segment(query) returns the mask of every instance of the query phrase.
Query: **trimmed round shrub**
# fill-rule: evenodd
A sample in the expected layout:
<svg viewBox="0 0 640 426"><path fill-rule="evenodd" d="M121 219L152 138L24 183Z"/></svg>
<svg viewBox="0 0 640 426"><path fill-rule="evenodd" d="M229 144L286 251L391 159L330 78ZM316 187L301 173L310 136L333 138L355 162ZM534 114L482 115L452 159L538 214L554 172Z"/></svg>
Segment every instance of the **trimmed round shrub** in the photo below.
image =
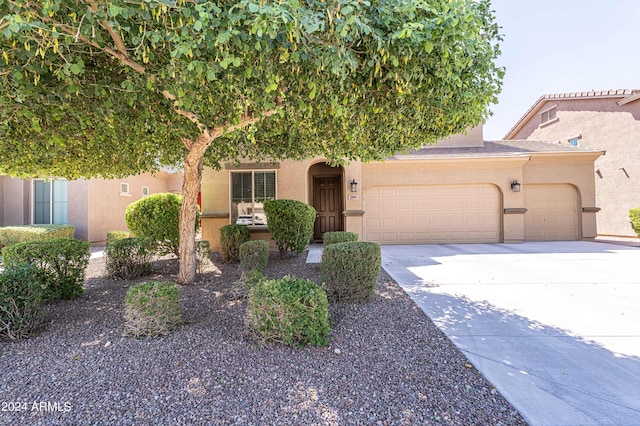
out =
<svg viewBox="0 0 640 426"><path fill-rule="evenodd" d="M328 302L325 292L312 281L286 276L278 280L270 281L261 281L251 290L247 307L247 318L246 323L249 334L264 342L279 343L292 346L315 345L326 346L328 342L327 338L330 331Z"/></svg>
<svg viewBox="0 0 640 426"><path fill-rule="evenodd" d="M322 257L320 278L327 293L329 300L339 302L358 302L364 300L373 295L381 270L381 250L379 244L370 242L347 242L329 245L325 249Z"/></svg>
<svg viewBox="0 0 640 426"><path fill-rule="evenodd" d="M240 280L243 286L244 292L245 290L245 295L249 294L252 289L266 280L265 276L262 271L257 270L253 270L246 273L243 273Z"/></svg>
<svg viewBox="0 0 640 426"><path fill-rule="evenodd" d="M179 222L182 199L181 195L170 193L157 193L138 200L130 204L125 211L125 219L127 226L135 237L142 238L150 238L154 241L158 254L163 255L174 253L177 257L179 253ZM197 230L199 220L199 214L198 212L195 225Z"/></svg>
<svg viewBox="0 0 640 426"><path fill-rule="evenodd" d="M126 294L124 316L125 320L124 335L138 337L167 335L181 324L180 289L176 283L170 282L150 281L137 284L131 287Z"/></svg>
<svg viewBox="0 0 640 426"><path fill-rule="evenodd" d="M631 223L632 228L640 238L640 208L629 209L629 215Z"/></svg>
<svg viewBox="0 0 640 426"><path fill-rule="evenodd" d="M323 243L324 247L328 246L332 244L340 243L345 242L353 242L358 241L358 234L353 232L336 231L334 232L325 232L323 235Z"/></svg>
<svg viewBox="0 0 640 426"><path fill-rule="evenodd" d="M311 205L295 200L279 199L277 200L269 200L264 202L264 208L267 219L268 228L272 238L275 242L281 256L284 256L287 251L292 251L298 254L302 253L308 245L313 236L314 223L317 215L316 211Z"/></svg>
<svg viewBox="0 0 640 426"><path fill-rule="evenodd" d="M26 263L13 266L5 270L0 276L0 339L9 340L16 340L28 337L43 324L45 316L41 308L41 304L43 296L43 290L39 283L38 270L35 266Z"/></svg>
<svg viewBox="0 0 640 426"><path fill-rule="evenodd" d="M197 268L199 273L203 273L207 268L213 264L211 260L210 242L207 240L196 240L196 248Z"/></svg>
<svg viewBox="0 0 640 426"><path fill-rule="evenodd" d="M230 224L220 228L220 243L221 247L220 252L220 257L222 262L226 262L237 261L239 258L240 245L250 240L250 232L247 225Z"/></svg>
<svg viewBox="0 0 640 426"><path fill-rule="evenodd" d="M268 263L269 255L269 242L262 240L251 240L240 245L239 252L240 267L242 272L246 274L252 271L259 271L264 273Z"/></svg>
<svg viewBox="0 0 640 426"><path fill-rule="evenodd" d="M107 231L106 236L106 242L107 244L115 240L123 239L131 237L128 231L112 230L111 231Z"/></svg>
<svg viewBox="0 0 640 426"><path fill-rule="evenodd" d="M149 238L124 238L112 240L106 244L105 251L106 275L111 278L128 279L141 277L152 273L152 262L154 258L154 248L153 241Z"/></svg>
<svg viewBox="0 0 640 426"><path fill-rule="evenodd" d="M90 257L89 242L65 238L55 238L44 240L21 243L6 247L2 249L3 261L6 268L11 268L23 263L30 263L38 269L37 277L40 285L44 291L44 298L48 300L53 299L72 299L84 292L85 273Z"/></svg>

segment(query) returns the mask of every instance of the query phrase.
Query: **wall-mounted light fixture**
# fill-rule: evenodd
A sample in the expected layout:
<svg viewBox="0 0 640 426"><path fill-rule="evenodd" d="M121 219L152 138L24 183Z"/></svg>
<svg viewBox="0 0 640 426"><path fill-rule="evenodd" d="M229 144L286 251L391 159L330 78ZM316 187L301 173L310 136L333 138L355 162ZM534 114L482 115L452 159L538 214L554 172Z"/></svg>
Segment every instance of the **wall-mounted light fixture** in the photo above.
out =
<svg viewBox="0 0 640 426"><path fill-rule="evenodd" d="M352 179L351 183L350 181L350 186L351 192L357 192L357 188L358 182L355 181L355 179Z"/></svg>
<svg viewBox="0 0 640 426"><path fill-rule="evenodd" d="M520 192L521 186L521 185L517 180L513 180L511 184L511 190L514 192Z"/></svg>

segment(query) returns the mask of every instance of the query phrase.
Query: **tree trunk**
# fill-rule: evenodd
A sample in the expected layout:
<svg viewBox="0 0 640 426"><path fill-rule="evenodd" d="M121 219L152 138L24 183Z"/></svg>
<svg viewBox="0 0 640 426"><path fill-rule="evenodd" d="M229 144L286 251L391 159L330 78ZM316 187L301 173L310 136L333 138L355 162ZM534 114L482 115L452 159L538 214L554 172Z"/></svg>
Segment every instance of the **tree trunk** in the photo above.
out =
<svg viewBox="0 0 640 426"><path fill-rule="evenodd" d="M191 148L185 159L184 166L184 177L182 189L182 204L180 214L179 233L179 261L180 259L178 278L178 283L185 285L193 284L196 279L197 263L195 245L195 234L197 202L201 184L204 154L211 141L207 141L204 135L200 135Z"/></svg>

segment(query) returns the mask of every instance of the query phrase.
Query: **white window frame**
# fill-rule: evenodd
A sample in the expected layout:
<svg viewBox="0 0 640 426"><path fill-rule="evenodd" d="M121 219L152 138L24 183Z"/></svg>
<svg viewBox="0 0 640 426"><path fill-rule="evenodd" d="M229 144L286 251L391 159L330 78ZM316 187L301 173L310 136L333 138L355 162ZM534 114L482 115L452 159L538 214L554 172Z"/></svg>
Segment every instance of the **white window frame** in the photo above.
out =
<svg viewBox="0 0 640 426"><path fill-rule="evenodd" d="M142 197L146 197L150 195L150 188L147 186L142 186Z"/></svg>
<svg viewBox="0 0 640 426"><path fill-rule="evenodd" d="M67 181L67 197L66 204L67 210L66 214L67 220L64 224L68 224L68 211L69 203L68 186L69 180L62 178L58 179L32 179L31 181L30 190L31 194L30 199L31 203L30 210L30 220L31 224L35 224L36 218L35 206L36 204L35 182L50 182L51 184L49 188L50 193L49 196L49 224L54 224L54 207L55 201L53 193L54 193L53 182L56 181Z"/></svg>
<svg viewBox="0 0 640 426"><path fill-rule="evenodd" d="M120 196L125 196L129 197L131 196L129 184L125 182L121 182L120 185Z"/></svg>
<svg viewBox="0 0 640 426"><path fill-rule="evenodd" d="M278 199L278 187L277 183L278 179L278 174L276 169L238 169L229 171L229 220L231 224L235 223L237 220L237 216L234 221L233 192L233 180L232 173L251 173L252 192L251 195L251 204L255 207L255 190L254 185L256 172L260 173L273 172L274 174L274 189L275 199ZM252 224L248 225L251 229L267 229L267 225L257 225L254 223L254 215L251 216Z"/></svg>

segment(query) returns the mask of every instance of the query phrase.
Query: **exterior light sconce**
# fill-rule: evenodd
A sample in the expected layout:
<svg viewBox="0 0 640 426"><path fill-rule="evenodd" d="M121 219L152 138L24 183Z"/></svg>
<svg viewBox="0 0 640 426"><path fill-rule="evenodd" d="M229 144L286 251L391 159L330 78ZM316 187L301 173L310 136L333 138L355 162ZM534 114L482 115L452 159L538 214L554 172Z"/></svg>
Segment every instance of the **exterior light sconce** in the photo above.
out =
<svg viewBox="0 0 640 426"><path fill-rule="evenodd" d="M358 182L355 181L355 179L351 179L353 180L350 183L350 189L353 193L357 192L357 188Z"/></svg>
<svg viewBox="0 0 640 426"><path fill-rule="evenodd" d="M521 185L517 180L513 180L511 184L511 190L514 192L520 192L521 186Z"/></svg>

